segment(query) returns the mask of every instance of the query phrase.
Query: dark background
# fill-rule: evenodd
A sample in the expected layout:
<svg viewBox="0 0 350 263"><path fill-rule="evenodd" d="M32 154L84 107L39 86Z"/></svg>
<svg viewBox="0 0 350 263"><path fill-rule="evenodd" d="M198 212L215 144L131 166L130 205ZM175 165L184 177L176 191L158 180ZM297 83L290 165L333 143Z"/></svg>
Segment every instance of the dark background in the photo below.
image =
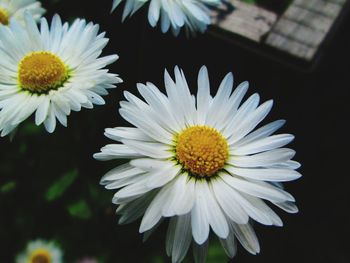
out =
<svg viewBox="0 0 350 263"><path fill-rule="evenodd" d="M119 163L111 161L104 163L95 161L91 156L110 141L103 136L103 128L127 125L117 113L118 103L123 97L124 89L136 93L136 83L150 81L163 90L163 72L166 67L170 72L176 64L183 68L191 87L195 90L198 71L202 64L208 66L213 92L215 92L221 80L228 71L234 72L236 85L247 79L250 83L249 95L258 91L263 101L273 98L275 102L273 110L265 122L282 118L288 121L281 131L294 134L297 139L289 146L297 151L296 160L302 163L300 172L304 175L299 181L286 184L286 189L296 197L300 212L294 216L277 210L286 225L282 228L254 225L261 244L261 253L257 256L250 255L241 246L233 262L329 262L342 263L350 262L348 253L349 219L348 210L350 206L349 194L348 149L349 92L350 40L350 16L345 17L326 47L320 60L313 70L307 72L285 65L229 42L207 34L188 39L182 35L176 39L170 34L163 35L160 30L149 27L144 8L121 25L121 10L110 15L111 0L97 1L63 0L44 3L49 20L54 13L59 13L63 19L71 21L75 17L83 17L100 25L110 39L104 54L117 53L121 58L109 68L120 75L125 82L106 96L106 105L72 114L69 118L68 128L58 127L52 135L33 125L33 119L28 120L20 128L12 142L7 137L0 140L0 263L14 263L14 256L23 249L28 241L39 238L57 241L65 252L65 262L74 262L77 258L87 255L98 257L103 262L111 263L134 262L171 262L165 255L165 228L160 228L144 245L138 232L139 222L124 226L118 226L113 206L110 201L114 193L103 189L98 183L102 175ZM48 197L48 189L54 185L57 179L73 173L71 183L59 197ZM208 262L228 262L218 244L213 239Z"/></svg>

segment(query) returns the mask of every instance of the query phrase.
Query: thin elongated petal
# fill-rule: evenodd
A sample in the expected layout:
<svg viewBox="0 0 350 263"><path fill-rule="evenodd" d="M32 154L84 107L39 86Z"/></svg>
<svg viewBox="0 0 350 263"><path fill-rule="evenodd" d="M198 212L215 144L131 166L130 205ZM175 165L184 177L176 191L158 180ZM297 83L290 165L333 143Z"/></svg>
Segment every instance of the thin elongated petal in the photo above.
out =
<svg viewBox="0 0 350 263"><path fill-rule="evenodd" d="M204 243L208 238L209 234L209 215L210 211L208 211L208 210L205 199L206 198L205 193L201 187L196 184L195 188L196 196L195 203L193 208L191 212L191 217L192 231L193 237L196 243L200 245Z"/></svg>
<svg viewBox="0 0 350 263"><path fill-rule="evenodd" d="M294 136L289 134L282 134L278 135L275 135L258 140L255 141L240 147L236 146L232 146L232 154L237 155L246 155L258 153L282 147L291 142L294 138Z"/></svg>
<svg viewBox="0 0 350 263"><path fill-rule="evenodd" d="M208 249L209 243L208 239L205 243L201 244L195 244L197 243L193 242L193 252L194 262L197 263L205 263L207 258Z"/></svg>
<svg viewBox="0 0 350 263"><path fill-rule="evenodd" d="M228 256L228 257L232 258L236 255L237 251L237 244L234 233L231 229L230 231L230 233L227 238L228 239L220 239L220 242L223 247L225 251Z"/></svg>
<svg viewBox="0 0 350 263"><path fill-rule="evenodd" d="M256 180L282 182L295 180L301 177L301 174L296 171L288 169L268 168L240 168L232 166L226 166L225 169L232 174Z"/></svg>
<svg viewBox="0 0 350 263"><path fill-rule="evenodd" d="M202 187L202 190L206 197L206 203L208 211L209 211L208 216L209 223L211 227L218 237L223 238L227 238L227 237L229 233L229 228L225 217L214 196L214 194L210 189L207 183L206 182L198 184Z"/></svg>
<svg viewBox="0 0 350 263"><path fill-rule="evenodd" d="M241 167L246 167L250 168L257 167L263 167L282 164L283 163L288 161L293 158L295 154L294 150L283 148L279 148L281 149L277 149L257 154L253 155L245 156L231 156L229 160L228 159L228 163L234 166Z"/></svg>
<svg viewBox="0 0 350 263"><path fill-rule="evenodd" d="M239 179L228 175L222 175L222 179L227 183L234 188L238 190L254 196L268 200L272 202L277 202L294 201L294 198L290 195L284 191L282 190L266 184L262 184L257 182L252 182L244 180Z"/></svg>
<svg viewBox="0 0 350 263"><path fill-rule="evenodd" d="M241 225L233 223L231 224L233 231L234 231L237 238L243 247L249 252L254 255L260 252L260 247L259 242L253 229L250 224Z"/></svg>
<svg viewBox="0 0 350 263"><path fill-rule="evenodd" d="M181 262L184 258L186 255L191 243L192 238L191 223L191 217L190 213L185 215L179 216L176 223L176 227L174 235L174 240L172 248L172 262Z"/></svg>
<svg viewBox="0 0 350 263"><path fill-rule="evenodd" d="M161 189L160 191L153 200L147 209L142 219L141 224L139 230L140 234L150 229L156 225L161 218L162 216L161 211L163 207L164 201L167 197L168 192L170 187L169 186Z"/></svg>
<svg viewBox="0 0 350 263"><path fill-rule="evenodd" d="M216 179L211 185L212 187L219 204L227 216L232 220L237 223L241 224L245 224L247 223L249 218L247 214L241 206L237 199L239 197L237 193L234 189L233 191L222 179Z"/></svg>

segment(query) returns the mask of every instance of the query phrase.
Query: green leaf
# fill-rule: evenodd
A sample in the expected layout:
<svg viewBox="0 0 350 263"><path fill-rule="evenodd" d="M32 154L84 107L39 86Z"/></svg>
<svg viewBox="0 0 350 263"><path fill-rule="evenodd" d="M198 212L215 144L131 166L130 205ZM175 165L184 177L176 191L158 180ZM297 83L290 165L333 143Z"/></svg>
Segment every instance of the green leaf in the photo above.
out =
<svg viewBox="0 0 350 263"><path fill-rule="evenodd" d="M207 263L226 262L228 261L228 258L225 253L219 242L213 242L209 247L207 261Z"/></svg>
<svg viewBox="0 0 350 263"><path fill-rule="evenodd" d="M26 121L22 127L21 126L20 132L21 134L28 135L37 135L41 133L42 131L42 127L36 125L32 122Z"/></svg>
<svg viewBox="0 0 350 263"><path fill-rule="evenodd" d="M71 185L74 182L78 175L78 173L77 169L74 169L66 173L55 181L48 189L46 193L45 197L47 201L52 201L60 197Z"/></svg>
<svg viewBox="0 0 350 263"><path fill-rule="evenodd" d="M162 263L165 261L163 261L162 257L158 256L154 256L151 261L153 263Z"/></svg>
<svg viewBox="0 0 350 263"><path fill-rule="evenodd" d="M6 183L0 187L0 193L5 194L6 194L12 191L16 188L17 183L14 181L10 181Z"/></svg>
<svg viewBox="0 0 350 263"><path fill-rule="evenodd" d="M69 214L73 217L75 217L81 219L88 219L91 217L92 213L86 201L82 199L78 201L71 204L67 207Z"/></svg>

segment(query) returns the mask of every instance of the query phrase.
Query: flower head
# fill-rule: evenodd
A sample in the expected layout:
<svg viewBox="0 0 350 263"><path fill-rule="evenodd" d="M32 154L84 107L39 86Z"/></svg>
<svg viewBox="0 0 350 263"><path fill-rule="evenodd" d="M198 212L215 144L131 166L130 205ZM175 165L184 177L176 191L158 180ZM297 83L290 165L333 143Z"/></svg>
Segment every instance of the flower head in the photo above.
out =
<svg viewBox="0 0 350 263"><path fill-rule="evenodd" d="M9 25L12 20L15 20L21 23L24 23L24 13L26 12L30 12L35 20L39 20L46 10L45 9L41 7L41 3L40 1L32 0L0 0L0 25Z"/></svg>
<svg viewBox="0 0 350 263"><path fill-rule="evenodd" d="M288 212L293 213L298 212L293 196L274 184L297 179L301 176L296 170L300 164L291 160L296 153L291 149L281 148L294 139L290 134L271 135L285 123L282 119L262 126L255 130L271 110L273 104L271 100L259 105L259 94L253 94L245 102L241 103L248 88L248 82L243 82L233 91L233 74L226 74L215 96L211 96L207 70L204 66L199 72L197 97L192 95L182 71L175 67L175 82L165 71L165 86L167 95L163 94L152 83L138 84L138 89L144 101L125 91L126 101L121 102L120 114L126 120L135 126L134 128L120 127L105 130L106 136L120 143L106 145L100 152L94 155L97 160L124 159L132 159L110 171L102 178L101 183L108 189L119 189L113 197L113 202L119 205L117 211L121 216L119 223L127 223L142 217L140 233L149 233L157 227L163 218L170 218L167 236L167 252L174 262L180 262L184 258L193 238L195 261L202 262L207 248L210 229L217 235L229 257L233 257L236 252L236 238L250 252L254 254L260 252L259 244L252 227L249 222L250 218L262 224L281 226L282 222L279 217L264 201L268 201Z"/></svg>
<svg viewBox="0 0 350 263"><path fill-rule="evenodd" d="M99 26L80 19L75 20L71 27L66 23L62 24L60 17L55 15L49 28L46 18L42 18L39 30L33 18L28 12L25 16L26 25L22 26L15 21L7 27L0 27L0 53L1 57L0 66L1 70L0 75L0 127L1 135L4 136L11 132L19 124L35 112L35 122L38 126L44 122L47 132L54 132L56 124L56 117L62 125L67 126L67 117L71 111L79 111L82 107L93 108L93 104L101 105L105 102L100 95L107 95L107 88L114 88L116 83L122 82L117 75L109 73L104 67L119 59L117 55L112 55L104 57L99 57L108 41L104 33L98 34Z"/></svg>
<svg viewBox="0 0 350 263"><path fill-rule="evenodd" d="M22 253L18 255L16 259L16 263L61 263L62 261L62 252L53 242L49 242L42 240L36 240L28 243L26 249Z"/></svg>
<svg viewBox="0 0 350 263"><path fill-rule="evenodd" d="M126 0L126 1L123 13L123 20L128 16L132 15L147 2L149 2L148 19L151 26L155 27L160 19L161 29L163 33L167 32L171 28L174 35L178 35L182 27L186 26L186 29L192 32L199 31L203 33L211 22L208 6L213 5L218 5L222 0L148 0ZM112 11L123 1L121 0L114 0Z"/></svg>

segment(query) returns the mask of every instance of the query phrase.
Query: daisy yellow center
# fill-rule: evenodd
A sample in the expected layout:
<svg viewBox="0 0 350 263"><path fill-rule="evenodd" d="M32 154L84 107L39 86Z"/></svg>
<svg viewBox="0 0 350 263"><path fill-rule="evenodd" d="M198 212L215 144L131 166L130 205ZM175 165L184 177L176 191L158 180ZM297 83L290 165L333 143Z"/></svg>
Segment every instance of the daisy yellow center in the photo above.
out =
<svg viewBox="0 0 350 263"><path fill-rule="evenodd" d="M19 63L18 76L18 80L20 85L22 89L35 93L44 93L62 86L69 76L67 68L60 58L53 54L49 52L40 51L30 53L23 58Z"/></svg>
<svg viewBox="0 0 350 263"><path fill-rule="evenodd" d="M0 24L7 25L9 24L9 17L7 11L5 10L0 7Z"/></svg>
<svg viewBox="0 0 350 263"><path fill-rule="evenodd" d="M229 155L227 140L215 129L207 126L193 126L184 130L177 136L176 153L176 157L180 164L192 174L201 177L210 177L213 175L219 170L223 168Z"/></svg>
<svg viewBox="0 0 350 263"><path fill-rule="evenodd" d="M45 249L38 249L34 251L33 251L31 255L28 263L51 263L51 256L49 252Z"/></svg>

